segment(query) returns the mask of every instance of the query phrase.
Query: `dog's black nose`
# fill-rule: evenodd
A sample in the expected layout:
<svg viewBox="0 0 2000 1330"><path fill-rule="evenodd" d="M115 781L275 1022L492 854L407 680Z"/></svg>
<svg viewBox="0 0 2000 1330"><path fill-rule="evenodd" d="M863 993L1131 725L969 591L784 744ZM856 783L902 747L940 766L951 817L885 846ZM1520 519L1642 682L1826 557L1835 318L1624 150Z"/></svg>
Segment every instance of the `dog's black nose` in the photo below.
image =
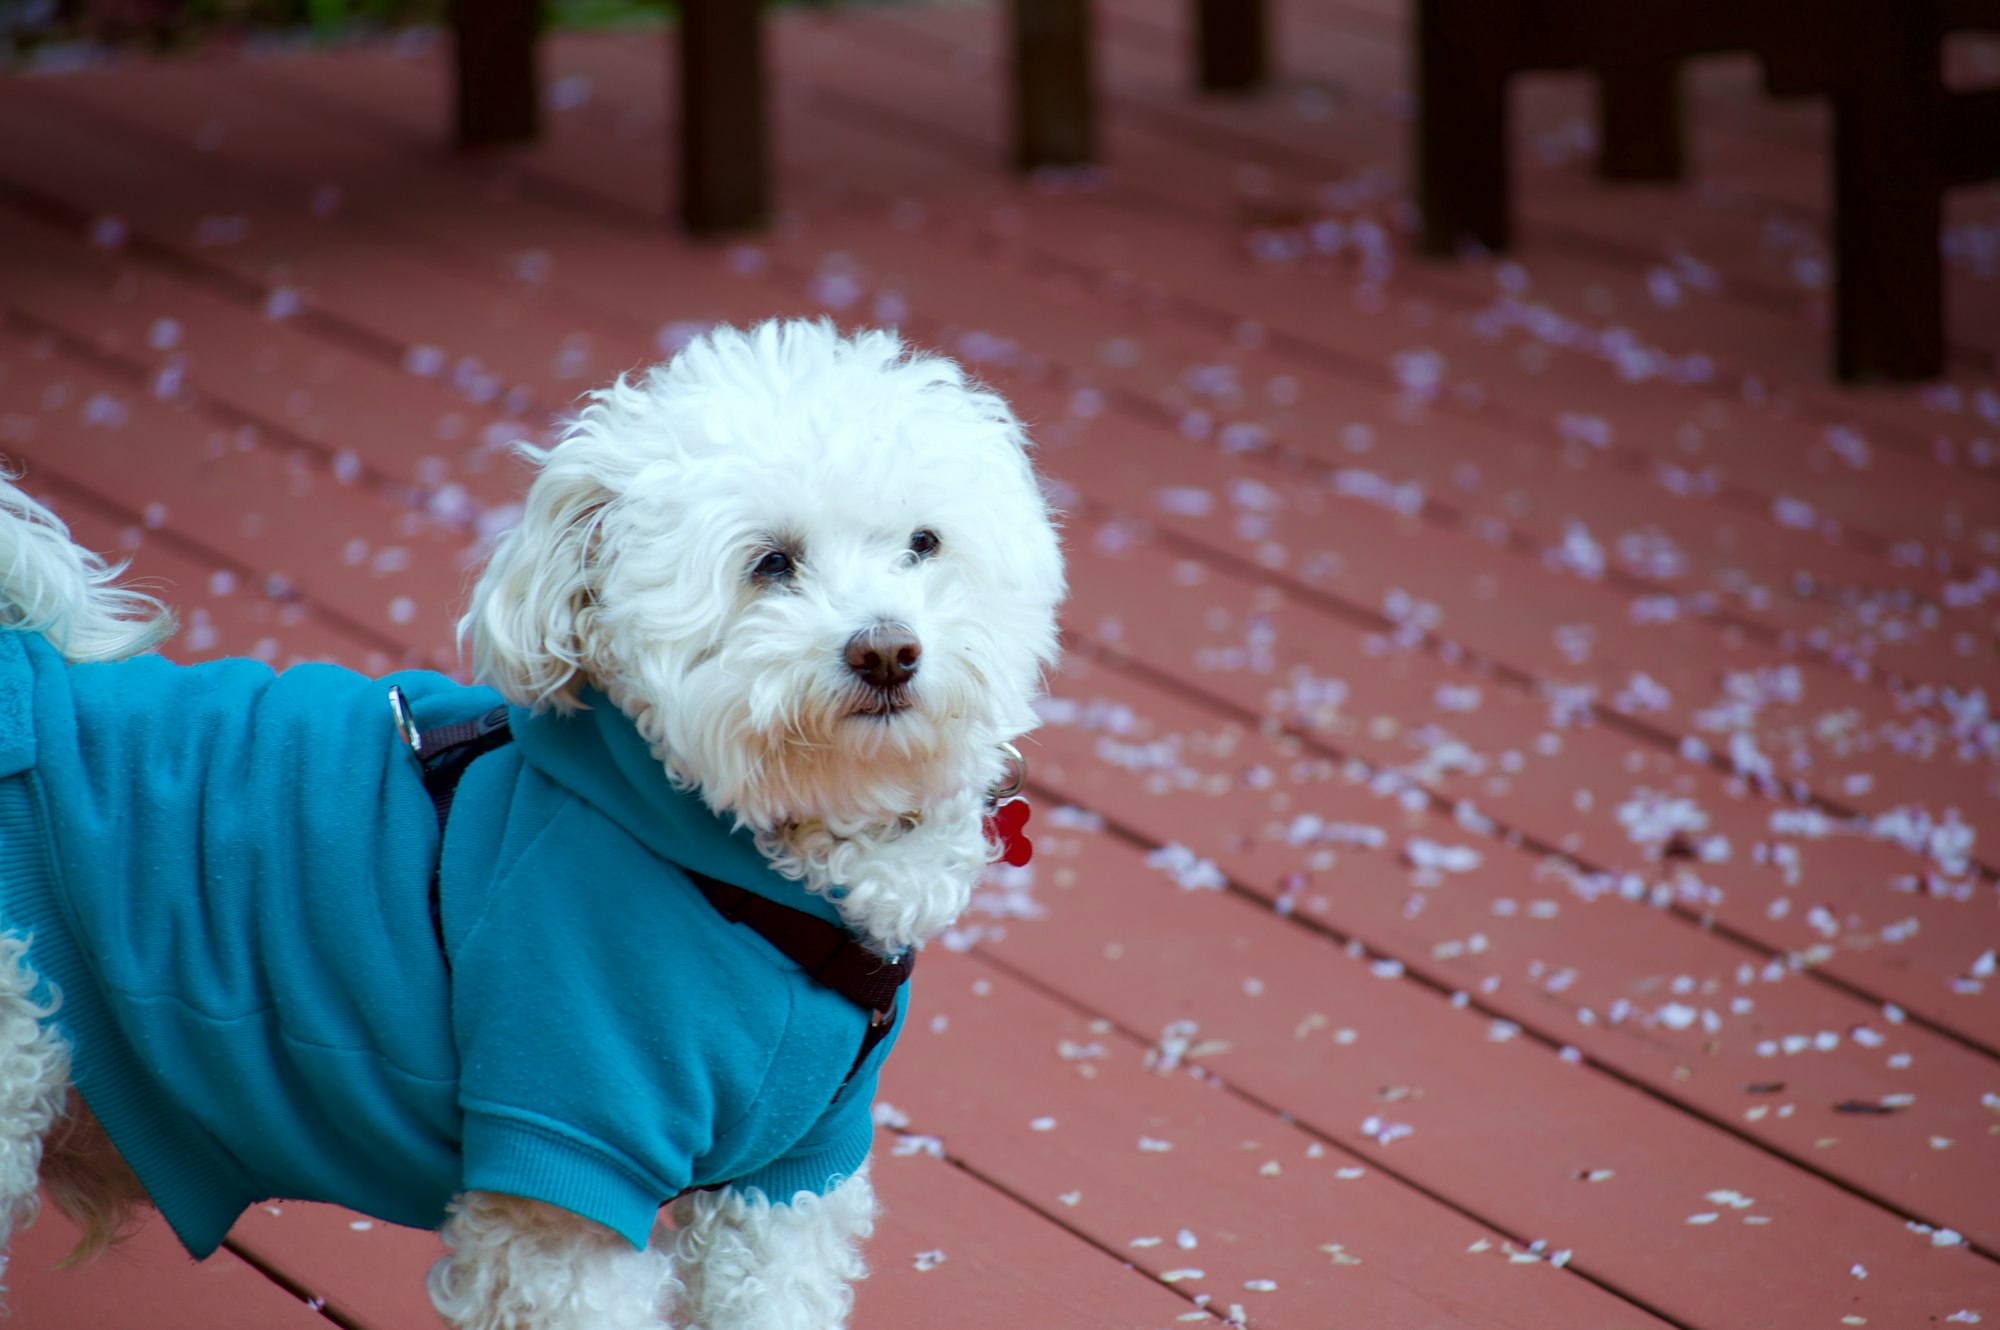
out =
<svg viewBox="0 0 2000 1330"><path fill-rule="evenodd" d="M913 632L904 625L893 623L880 623L855 634L846 644L845 657L847 667L861 680L877 690L888 690L907 683L917 670L922 651L921 645Z"/></svg>

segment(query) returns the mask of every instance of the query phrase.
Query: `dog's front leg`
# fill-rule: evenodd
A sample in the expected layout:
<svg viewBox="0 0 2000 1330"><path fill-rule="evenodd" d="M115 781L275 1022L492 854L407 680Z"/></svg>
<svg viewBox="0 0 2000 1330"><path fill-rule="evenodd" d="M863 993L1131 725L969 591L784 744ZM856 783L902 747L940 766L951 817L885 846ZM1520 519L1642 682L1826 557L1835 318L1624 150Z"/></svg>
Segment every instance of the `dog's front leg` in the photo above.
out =
<svg viewBox="0 0 2000 1330"><path fill-rule="evenodd" d="M429 1289L434 1306L453 1330L668 1330L668 1307L678 1289L670 1253L654 1246L640 1252L612 1231L558 1207L517 1197L474 1191L460 1197L440 1234L451 1251L430 1270Z"/></svg>
<svg viewBox="0 0 2000 1330"><path fill-rule="evenodd" d="M757 1191L740 1192L733 1188L688 1194L675 1202L672 1215L680 1231L676 1246L677 1271L685 1286L682 1315L690 1330L841 1330L852 1304L851 1282L866 1273L857 1245L872 1233L876 1202L864 1167L824 1197L802 1192L789 1203L774 1204Z"/></svg>

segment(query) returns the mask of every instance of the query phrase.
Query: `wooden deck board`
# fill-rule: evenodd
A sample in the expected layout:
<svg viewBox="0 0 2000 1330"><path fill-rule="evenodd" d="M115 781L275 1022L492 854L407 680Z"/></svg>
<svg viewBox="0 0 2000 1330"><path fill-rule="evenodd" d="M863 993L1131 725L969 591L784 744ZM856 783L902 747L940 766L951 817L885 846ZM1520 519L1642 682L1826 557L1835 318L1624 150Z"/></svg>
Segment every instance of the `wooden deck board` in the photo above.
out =
<svg viewBox="0 0 2000 1330"><path fill-rule="evenodd" d="M1171 19L1122 3L1107 24L1116 164L1106 184L1018 186L1002 176L989 14L844 12L777 23L785 215L773 237L740 246L687 246L662 231L666 65L657 36L558 38L548 52L567 89L542 146L465 162L439 150L440 62L370 50L1 83L0 230L0 448L26 459L80 534L164 580L192 623L175 650L446 664L466 560L520 483L503 442L538 434L578 389L656 354L701 321L820 309L891 322L969 358L1037 424L1048 470L1073 504L1074 644L1036 767L1043 790L1086 810L1039 834L1034 919L1004 894L940 955L886 1093L954 1162L880 1152L890 1206L858 1323L1171 1324L1197 1291L1263 1325L1604 1324L1896 1323L2000 1306L1993 1201L1994 984L1966 977L1999 934L1990 880L1957 902L1890 891L1922 858L1871 840L1807 841L1771 827L1774 801L1681 754L1733 671L1798 669L1805 697L1764 699L1752 734L1832 804L1870 811L1958 806L1992 859L1994 756L1833 751L1908 724L1887 677L1993 691L1991 606L1944 604L2000 551L1990 375L1962 369L1948 391L1843 394L1825 384L1812 302L1761 228L1779 213L1811 225L1817 114L1760 105L1735 67L1700 73L1720 187L1598 198L1573 159L1574 87L1526 90L1524 124L1570 157L1527 169L1532 297L1568 320L1718 357L1712 382L1628 382L1607 359L1480 327L1505 273L1391 263L1377 298L1346 263L1251 264L1245 239L1339 171L1377 171L1388 189L1334 211L1397 222L1396 28L1325 3L1286 21L1353 50L1324 127L1294 87L1240 105L1185 96ZM352 1229L334 1212L245 1219L243 1248L375 1329L421 1317L425 1236ZM1552 856L1654 882L1674 875L1618 815L1642 787L1693 799L1733 848L1729 862L1688 865L1725 894L1663 911L1606 894ZM1176 1019L1198 1020L1210 1080L1146 1072L1138 1053ZM1648 272L1678 233L1724 280L1658 308ZM1242 885L1183 893L1144 855L1177 844ZM1579 519L1604 550L1608 577L1546 566ZM1408 862L1424 840L1476 850L1478 868L1429 880ZM1555 723L1547 687L1594 684L1595 723ZM1715 602L1655 627L1630 622L1643 595ZM1436 352L1436 400L1412 401L1399 353ZM1673 688L1666 711L1614 700L1641 668ZM1335 492L1346 488L1422 487L1414 515ZM1540 1237L1574 1254L1563 1273L1503 1252ZM1759 843L1797 846L1801 881L1754 860ZM101 215L121 217L129 243L109 251L83 238ZM1403 648L1381 614L1443 615ZM1975 349L1995 320L1960 303L1954 325ZM1330 823L1379 829L1378 849L1318 836ZM1810 503L1816 530L1776 520L1779 497ZM1367 1116L1418 1128L1386 1145L1361 1133ZM1955 1227L1974 1247L1932 1245L1913 1220ZM1668 465L1714 479L1675 497ZM1842 1112L1910 1094L1896 1113ZM1990 294L1960 265L1954 292ZM1827 666L1867 658L1867 681Z"/></svg>
<svg viewBox="0 0 2000 1330"><path fill-rule="evenodd" d="M80 1231L48 1206L43 1216L15 1241L5 1272L9 1322L23 1330L138 1330L327 1330L328 1323L299 1297L274 1283L227 1250L200 1265L190 1260L165 1224L150 1224L87 1264L66 1271L53 1268L70 1250Z"/></svg>
<svg viewBox="0 0 2000 1330"><path fill-rule="evenodd" d="M502 402L481 403L323 340L284 321L273 321L205 284L91 246L85 238L51 220L0 210L0 240L25 266L9 290L10 311L98 352L107 364L132 367L155 397L178 403L194 400L212 379L227 384L220 403L264 424L262 431L336 461L361 487L401 494L451 454L455 479L476 500L497 504L518 497L504 466L479 467L480 460L517 435L538 433L540 428L509 419ZM429 423L430 454L409 433L412 422Z"/></svg>
<svg viewBox="0 0 2000 1330"><path fill-rule="evenodd" d="M129 220L221 287L242 290L246 282L285 309L299 305L292 317L319 326L324 336L399 365L406 347L437 347L452 368L476 345L486 353L471 369L500 376L493 387L501 396L515 382L547 373L559 345L548 353L497 335L537 309L532 292L498 290L455 267L450 253L428 255L412 236L323 227L288 192L232 175L226 167L192 169L148 144L127 145L80 125L74 108L7 104L9 120L24 129L6 140L4 161L11 176L30 179L38 189L70 200L99 198L98 212ZM256 215L261 223L247 244L195 251L203 221ZM630 364L629 359L611 360L582 344L563 366L576 392ZM402 311L388 328L330 317L326 309L373 308ZM19 83L0 83L0 97L19 101Z"/></svg>
<svg viewBox="0 0 2000 1330"><path fill-rule="evenodd" d="M1959 1217L1935 1221L1991 1231L1996 1215L1975 1180L1995 1150L1990 1113L1964 1088L1984 1075L1992 1060L1922 1026L1889 1021L1878 1005L1795 972L1766 950L1660 914L1648 903L1575 890L1573 876L1533 852L1511 850L1461 826L1446 812L1405 806L1398 782L1376 782L1376 768L1350 773L1328 754L1258 737L1241 718L1220 719L1195 700L1112 667L1097 666L1038 744L1040 780L1053 792L1162 847L1163 883L1176 858L1205 858L1255 896L1449 989L1463 990L1549 1044L1573 1046L1596 1063L1697 1114L1751 1134L1802 1164L1919 1213ZM1458 870L1417 871L1416 858L1428 845L1470 864ZM1871 1113L1912 1095L1904 1112ZM1193 801L1204 809L1199 825L1184 810Z"/></svg>
<svg viewBox="0 0 2000 1330"><path fill-rule="evenodd" d="M0 385L0 408L39 425L41 437L19 439L11 452L36 464L36 474L70 489L88 488L119 507L191 536L218 557L217 569L239 580L274 576L385 645L397 625L420 620L427 625L448 625L462 588L464 540L425 522L408 523L411 512L289 462L275 447L233 448L235 432L176 412L85 363L69 360L48 387L20 376ZM316 577L296 561L306 549L331 572L350 551L360 556L344 576ZM31 365L29 343L0 330L0 357L14 366ZM122 413L116 426L78 428L77 417L90 411Z"/></svg>
<svg viewBox="0 0 2000 1330"><path fill-rule="evenodd" d="M164 655L190 662L224 656L241 656L265 660L277 669L307 661L328 662L379 674L399 666L399 657L316 617L311 602L232 575L218 579L219 570L204 550L182 548L171 533L148 531L140 515L106 510L102 494L50 482L39 467L25 482L29 491L60 514L76 540L111 557L131 561L140 585L172 606L181 624L178 633L163 648Z"/></svg>
<svg viewBox="0 0 2000 1330"><path fill-rule="evenodd" d="M1540 1261L1530 1271L1506 1260L1502 1247L1524 1252L1533 1239L1494 1228L1422 1194L1355 1153L1153 1058L1151 1042L1031 989L1009 970L946 954L927 964L925 1003L934 1027L911 1032L922 1052L888 1072L882 1094L904 1115L918 1142L930 1140L1192 1298L1206 1297L1221 1312L1233 1302L1254 1310L1259 1324L1315 1326L1331 1313L1360 1325L1507 1326L1649 1326L1663 1324L1640 1307Z"/></svg>
<svg viewBox="0 0 2000 1330"><path fill-rule="evenodd" d="M1722 888L1722 899L1696 905L1781 950L1803 952L1824 941L1808 918L1815 903L1835 908L1845 940L1836 970L1890 985L1897 998L1940 1019L1965 1018L1991 1046L1997 1033L1987 1003L1956 1000L1947 983L1973 963L1963 928L1986 907L1977 892L1966 902L1893 888L1930 870L1925 858L1851 834L1787 834L1780 816L1801 816L1800 810L1747 794L1740 783L1657 742L1575 720L1537 687L1391 645L1394 628L1356 625L1357 613L1336 617L1288 588L1231 613L1257 590L1240 568L1208 566L1201 591L1188 587L1203 551L1178 544L1153 558L1121 558L1082 548L1076 558L1097 576L1080 580L1071 618L1079 631L1146 660L1188 686L1302 726L1388 770L1403 771L1452 802L1462 800L1550 848L1613 871L1653 875L1678 826L1690 876ZM1913 953L1890 960L1873 950L1878 930L1913 916L1927 926ZM1810 869L1810 898L1794 889L1780 863L1763 861L1782 843ZM1159 603L1178 594L1203 615L1136 616L1121 612L1129 604ZM1353 565L1365 561L1352 551L1404 546L1384 525L1344 546ZM1108 538L1128 547L1145 539L1126 524ZM1771 901L1788 896L1796 912L1773 916ZM1642 816L1666 818L1659 831L1631 820ZM1501 578L1495 597L1524 594ZM1946 783L1933 792L1954 799L1965 792ZM1687 800L1682 808L1649 811L1666 800Z"/></svg>
<svg viewBox="0 0 2000 1330"><path fill-rule="evenodd" d="M1265 1103L1286 1105L1302 1126L1361 1153L1374 1166L1443 1194L1507 1232L1573 1252L1568 1266L1667 1317L1689 1324L1728 1324L1753 1268L1773 1282L1763 1291L1792 1316L1836 1321L1862 1293L1915 1320L1920 1306L1962 1301L1992 1285L1991 1268L1967 1253L1928 1248L1902 1221L1609 1079L1563 1063L1551 1048L1520 1038L1495 1038L1489 1015L1453 1009L1442 994L1372 972L1372 966L1230 894L1181 888L1107 835L1079 833L1080 849L1063 859L1081 884L1059 902L1061 926L1012 926L994 953L1126 1029L1156 1039L1170 1021L1194 1022L1193 1039L1227 1046L1191 1060ZM1163 795L1185 826L1200 816L1200 794ZM1856 1260L1871 1270L1865 1291L1844 1272ZM1754 1200L1748 1207L1710 1199L1725 1190ZM1594 1184L1581 1175L1600 1168L1615 1175ZM1689 1268L1706 1270L1711 1282L1688 1281ZM1771 1222L1745 1225L1753 1212Z"/></svg>

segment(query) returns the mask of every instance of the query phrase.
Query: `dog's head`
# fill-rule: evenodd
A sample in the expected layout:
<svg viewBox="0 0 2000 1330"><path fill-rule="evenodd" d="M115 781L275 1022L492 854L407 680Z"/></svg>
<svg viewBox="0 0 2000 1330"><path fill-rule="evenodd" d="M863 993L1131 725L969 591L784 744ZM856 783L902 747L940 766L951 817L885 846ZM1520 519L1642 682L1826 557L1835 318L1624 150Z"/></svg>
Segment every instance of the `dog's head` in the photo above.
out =
<svg viewBox="0 0 2000 1330"><path fill-rule="evenodd" d="M951 360L911 351L887 331L841 337L828 322L770 322L747 332L718 327L665 364L596 392L553 449L526 451L539 467L518 526L503 538L476 585L466 623L478 675L518 705L569 710L587 681L631 715L675 779L699 789L708 804L762 829L816 817L836 829L878 824L997 778L1000 745L1034 726L1031 703L1056 652L1054 616L1064 582L1052 516L1034 481L1023 427L1000 397L976 387Z"/></svg>

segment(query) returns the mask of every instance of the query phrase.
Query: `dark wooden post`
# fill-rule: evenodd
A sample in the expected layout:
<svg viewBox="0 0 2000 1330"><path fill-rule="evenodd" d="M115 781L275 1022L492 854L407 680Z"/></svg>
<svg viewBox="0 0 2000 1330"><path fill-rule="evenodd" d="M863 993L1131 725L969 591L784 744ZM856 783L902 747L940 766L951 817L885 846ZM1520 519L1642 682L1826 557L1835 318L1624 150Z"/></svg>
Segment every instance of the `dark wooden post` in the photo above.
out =
<svg viewBox="0 0 2000 1330"><path fill-rule="evenodd" d="M1598 70L1600 129L1598 173L1607 179L1657 181L1680 179L1684 166L1683 108L1678 60L1669 58L1638 63L1607 66Z"/></svg>
<svg viewBox="0 0 2000 1330"><path fill-rule="evenodd" d="M1467 238L1494 252L1506 249L1510 238L1509 178L1506 83L1511 56L1500 50L1505 7L1480 0L1416 0L1415 13L1417 199L1421 216L1420 251L1432 255L1452 255Z"/></svg>
<svg viewBox="0 0 2000 1330"><path fill-rule="evenodd" d="M771 206L765 77L760 0L683 0L679 33L680 145L680 217L689 232L713 234L755 227L767 220Z"/></svg>
<svg viewBox="0 0 2000 1330"><path fill-rule="evenodd" d="M1832 81L1830 59L1823 40L1816 42L1802 35L1802 39L1794 43L1771 44L1759 52L1763 65L1764 86L1769 95L1780 98L1819 95L1827 91Z"/></svg>
<svg viewBox="0 0 2000 1330"><path fill-rule="evenodd" d="M1951 92L1947 95L1943 176L1947 187L1975 183L2000 178L2000 87ZM2000 29L2000 19L1996 19L1995 27Z"/></svg>
<svg viewBox="0 0 2000 1330"><path fill-rule="evenodd" d="M1833 226L1835 257L1835 368L1842 380L1930 378L1942 372L1945 359L1942 262L1939 245L1942 218L1944 98L1941 69L1943 24L1940 0L1897 0L1892 5L1866 0L1842 0L1834 9Z"/></svg>
<svg viewBox="0 0 2000 1330"><path fill-rule="evenodd" d="M1088 0L1011 0L1015 85L1014 155L1016 167L1028 171L1041 166L1086 164L1097 160L1097 149Z"/></svg>
<svg viewBox="0 0 2000 1330"><path fill-rule="evenodd" d="M1246 91L1262 85L1268 77L1268 0L1196 0L1197 75L1200 88L1210 91Z"/></svg>
<svg viewBox="0 0 2000 1330"><path fill-rule="evenodd" d="M539 127L539 84L536 51L541 19L539 0L454 0L449 9L454 30L457 89L457 143L461 148L522 142L535 138Z"/></svg>

